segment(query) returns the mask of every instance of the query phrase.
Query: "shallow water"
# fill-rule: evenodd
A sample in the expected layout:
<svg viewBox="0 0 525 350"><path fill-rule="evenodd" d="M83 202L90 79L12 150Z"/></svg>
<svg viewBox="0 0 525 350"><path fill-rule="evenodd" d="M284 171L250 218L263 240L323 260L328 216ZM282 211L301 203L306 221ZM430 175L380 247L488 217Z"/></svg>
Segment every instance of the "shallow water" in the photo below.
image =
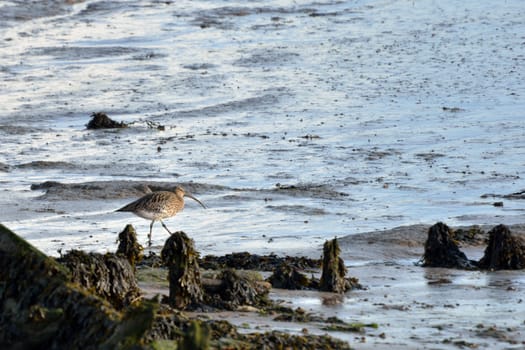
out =
<svg viewBox="0 0 525 350"><path fill-rule="evenodd" d="M203 254L248 250L254 253L300 254L312 251L328 238L415 223L486 224L525 222L522 201L481 195L514 193L525 188L523 177L525 146L524 112L525 8L519 0L499 4L445 1L263 1L237 2L215 1L86 1L71 5L51 1L42 6L20 1L0 1L0 137L3 143L0 158L0 220L50 255L59 249L115 250L115 237L128 221L136 226L145 242L149 222L113 211L135 197L40 198L43 191L30 191L30 185L51 180L67 183L126 180L141 182L196 183L194 194L210 207L205 212L194 202L175 218L165 221L170 228L187 231ZM128 129L113 131L86 131L90 113L99 111L132 124ZM156 249L164 242L166 235L158 224L153 235ZM150 125L165 125L164 132ZM502 208L492 205L503 200Z"/></svg>

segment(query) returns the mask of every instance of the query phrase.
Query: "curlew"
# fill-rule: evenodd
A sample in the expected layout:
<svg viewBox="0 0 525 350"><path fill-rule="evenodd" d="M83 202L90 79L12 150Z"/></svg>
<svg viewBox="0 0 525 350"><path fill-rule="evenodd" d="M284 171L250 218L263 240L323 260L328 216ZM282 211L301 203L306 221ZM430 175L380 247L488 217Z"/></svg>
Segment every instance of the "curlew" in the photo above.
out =
<svg viewBox="0 0 525 350"><path fill-rule="evenodd" d="M186 193L182 187L178 186L172 191L157 191L148 193L131 203L115 211L126 212L131 212L136 215L145 219L151 220L150 228L148 236L148 245L151 246L152 228L155 221L160 221L165 230L171 234L171 232L167 227L162 220L174 216L184 208L184 197L188 197L196 201L204 208L207 208L202 202L190 194Z"/></svg>

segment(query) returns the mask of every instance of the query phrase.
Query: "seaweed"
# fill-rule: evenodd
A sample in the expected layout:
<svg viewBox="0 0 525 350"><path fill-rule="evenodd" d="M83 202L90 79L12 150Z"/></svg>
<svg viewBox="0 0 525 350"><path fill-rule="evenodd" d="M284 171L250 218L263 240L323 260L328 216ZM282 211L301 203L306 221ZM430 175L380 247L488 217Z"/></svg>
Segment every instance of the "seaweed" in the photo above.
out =
<svg viewBox="0 0 525 350"><path fill-rule="evenodd" d="M235 270L227 269L220 273L218 277L220 283L215 285L205 285L206 291L204 298L205 304L221 309L232 310L236 310L242 306L265 307L271 304L268 295L270 290L269 286L246 275L240 275Z"/></svg>
<svg viewBox="0 0 525 350"><path fill-rule="evenodd" d="M304 257L293 257L287 256L283 257L279 257L273 254L265 255L252 254L248 252L238 252L234 253L228 254L224 256L218 256L208 255L198 261L201 268L217 270L226 268L245 269L253 269L261 271L272 271L284 263L291 265L300 269L310 269L319 268L321 265L321 259L311 259Z"/></svg>
<svg viewBox="0 0 525 350"><path fill-rule="evenodd" d="M135 271L126 258L112 254L100 254L72 251L60 258L63 264L45 255L0 224L0 262L3 267L0 272L0 344L5 348L33 348L58 349L71 348L94 349L149 349L153 348L188 349L219 349L223 348L246 349L273 348L322 349L350 349L348 343L325 335L292 335L275 331L264 333L240 334L235 326L224 320L204 320L197 318L190 319L182 311L155 299L149 300L139 299L119 311L105 299L114 298L108 290L98 290L96 276L100 273L105 278L112 276L117 282L129 277ZM162 252L162 257L170 268L170 281L179 288L174 304L182 304L187 307L200 302L202 290L199 291L200 280L193 243L182 231L169 237ZM225 270L219 276L218 288L214 291L230 309L243 305L267 306L268 311L274 307L267 297L269 290L268 283L254 277L250 278L231 270ZM109 280L103 280L101 284L110 285Z"/></svg>
<svg viewBox="0 0 525 350"><path fill-rule="evenodd" d="M121 309L129 305L140 297L140 291L138 287L133 268L126 258L118 256L112 253L101 254L97 253L87 253L77 250L72 250L60 257L57 261L68 268L71 274L70 280L81 285L88 290L107 300L117 309Z"/></svg>
<svg viewBox="0 0 525 350"><path fill-rule="evenodd" d="M296 290L310 289L314 289L318 288L319 284L319 280L312 278L308 278L305 274L301 273L297 267L286 262L284 262L275 269L273 273L267 280L271 283L274 288L278 288Z"/></svg>
<svg viewBox="0 0 525 350"><path fill-rule="evenodd" d="M121 128L125 128L129 126L123 122L117 122L108 117L106 113L100 112L95 112L97 113L92 113L91 118L87 125L86 124L87 129L104 129Z"/></svg>

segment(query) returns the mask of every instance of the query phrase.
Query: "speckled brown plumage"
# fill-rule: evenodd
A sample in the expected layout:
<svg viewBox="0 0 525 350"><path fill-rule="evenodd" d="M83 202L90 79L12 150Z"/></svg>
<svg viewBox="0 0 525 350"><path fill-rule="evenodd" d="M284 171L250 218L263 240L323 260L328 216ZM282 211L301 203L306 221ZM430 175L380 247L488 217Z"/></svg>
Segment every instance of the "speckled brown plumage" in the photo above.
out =
<svg viewBox="0 0 525 350"><path fill-rule="evenodd" d="M150 231L148 237L148 243L151 247L151 240L152 228L155 221L160 221L163 227L171 234L171 232L161 220L175 215L184 208L184 196L191 198L199 203L205 209L205 205L193 196L185 192L184 188L178 186L172 191L157 191L146 194L135 201L117 210L121 212L131 212L140 217L151 220Z"/></svg>

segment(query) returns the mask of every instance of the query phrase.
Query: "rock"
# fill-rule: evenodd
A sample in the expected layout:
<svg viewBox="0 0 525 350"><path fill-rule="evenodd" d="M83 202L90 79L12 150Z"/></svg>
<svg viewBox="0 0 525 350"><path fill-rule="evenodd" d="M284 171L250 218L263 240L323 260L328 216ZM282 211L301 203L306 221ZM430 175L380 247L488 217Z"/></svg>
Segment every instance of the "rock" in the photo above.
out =
<svg viewBox="0 0 525 350"><path fill-rule="evenodd" d="M466 255L458 247L453 238L453 232L446 224L439 222L428 229L428 236L425 245L425 250L423 260L423 267L441 267L452 268L471 269L476 267L476 262L467 259Z"/></svg>
<svg viewBox="0 0 525 350"><path fill-rule="evenodd" d="M92 291L101 297L109 301L115 308L119 310L129 305L141 295L134 273L134 269L130 264L126 258L110 253L105 254L93 253L87 253L77 250L73 250L57 259L60 263L68 268L71 274L71 281L80 284L85 288Z"/></svg>
<svg viewBox="0 0 525 350"><path fill-rule="evenodd" d="M517 237L514 237L508 227L504 225L498 225L489 232L489 242L483 256L478 263L479 267L483 269L497 270L508 269L508 270L521 269L525 268L525 243Z"/></svg>
<svg viewBox="0 0 525 350"><path fill-rule="evenodd" d="M127 124L123 122L117 122L108 117L105 113L99 112L91 114L91 120L87 123L87 129L100 129L121 128L126 128Z"/></svg>
<svg viewBox="0 0 525 350"><path fill-rule="evenodd" d="M164 263L169 269L168 277L170 286L168 302L170 305L179 309L183 309L193 304L200 304L203 299L203 293L198 262L198 253L194 250L193 240L189 239L185 233L181 231L177 231L168 238L161 252L161 256Z"/></svg>

